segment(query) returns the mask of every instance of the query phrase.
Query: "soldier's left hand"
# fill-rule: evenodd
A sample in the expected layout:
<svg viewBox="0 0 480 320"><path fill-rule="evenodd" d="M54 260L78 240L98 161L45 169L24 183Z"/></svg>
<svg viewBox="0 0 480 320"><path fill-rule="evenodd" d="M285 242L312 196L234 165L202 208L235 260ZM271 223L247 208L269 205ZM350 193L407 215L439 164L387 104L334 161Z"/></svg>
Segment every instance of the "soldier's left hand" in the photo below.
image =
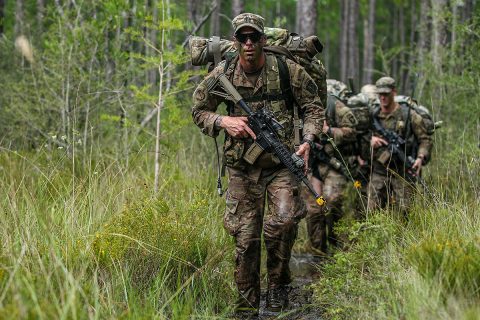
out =
<svg viewBox="0 0 480 320"><path fill-rule="evenodd" d="M322 129L322 132L325 134L327 134L330 128L325 120L324 121Z"/></svg>
<svg viewBox="0 0 480 320"><path fill-rule="evenodd" d="M422 166L422 159L418 158L417 158L412 166L412 170L413 169L415 170L415 174L417 177L420 173Z"/></svg>
<svg viewBox="0 0 480 320"><path fill-rule="evenodd" d="M298 151L295 153L299 156L302 156L304 161L304 169L305 173L307 172L308 168L308 163L310 151L310 144L307 142L306 142L301 145L300 144Z"/></svg>

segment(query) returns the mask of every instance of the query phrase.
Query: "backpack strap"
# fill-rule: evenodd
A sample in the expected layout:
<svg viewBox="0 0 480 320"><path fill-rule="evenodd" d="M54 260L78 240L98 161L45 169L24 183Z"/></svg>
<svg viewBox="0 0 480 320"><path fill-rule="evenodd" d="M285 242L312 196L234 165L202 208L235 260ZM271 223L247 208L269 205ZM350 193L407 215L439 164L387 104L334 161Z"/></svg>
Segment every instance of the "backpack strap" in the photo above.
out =
<svg viewBox="0 0 480 320"><path fill-rule="evenodd" d="M327 99L327 104L325 112L325 115L328 122L329 122L328 125L332 127L336 127L336 123L335 119L336 113L336 101L341 99L337 96L332 94L328 94Z"/></svg>
<svg viewBox="0 0 480 320"><path fill-rule="evenodd" d="M226 79L230 79L233 74L235 69L236 63L238 60L238 55L236 52L232 52L225 55L224 75L228 78ZM229 116L233 114L234 109L235 105L232 101L226 101L225 103L227 107L227 112Z"/></svg>
<svg viewBox="0 0 480 320"><path fill-rule="evenodd" d="M288 67L284 57L277 56L277 61L279 70L280 84L281 89L282 93L286 98L285 100L287 108L292 108L293 110L294 139L294 145L296 151L301 143L302 137L301 132L303 128L303 121L300 117L299 110L299 106L294 97L290 82L290 75Z"/></svg>
<svg viewBox="0 0 480 320"><path fill-rule="evenodd" d="M213 55L214 61L214 65L216 66L220 63L221 59L220 36L212 36L208 41L207 51L207 55Z"/></svg>
<svg viewBox="0 0 480 320"><path fill-rule="evenodd" d="M411 115L412 105L411 107L410 103L407 103L403 102L405 103L400 103L400 105L402 113L402 117L405 123L405 125L403 135L406 141L409 137L411 133Z"/></svg>

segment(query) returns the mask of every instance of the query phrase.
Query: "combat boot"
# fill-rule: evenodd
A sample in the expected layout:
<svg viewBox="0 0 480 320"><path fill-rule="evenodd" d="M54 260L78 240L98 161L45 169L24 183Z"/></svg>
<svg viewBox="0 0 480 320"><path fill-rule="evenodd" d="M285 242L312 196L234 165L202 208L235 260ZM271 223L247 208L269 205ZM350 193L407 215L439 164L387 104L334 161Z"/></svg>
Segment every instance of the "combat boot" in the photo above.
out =
<svg viewBox="0 0 480 320"><path fill-rule="evenodd" d="M284 285L282 285L275 288L271 289L268 290L266 303L266 308L270 311L274 312L278 312L284 310L288 305L288 297L289 287Z"/></svg>

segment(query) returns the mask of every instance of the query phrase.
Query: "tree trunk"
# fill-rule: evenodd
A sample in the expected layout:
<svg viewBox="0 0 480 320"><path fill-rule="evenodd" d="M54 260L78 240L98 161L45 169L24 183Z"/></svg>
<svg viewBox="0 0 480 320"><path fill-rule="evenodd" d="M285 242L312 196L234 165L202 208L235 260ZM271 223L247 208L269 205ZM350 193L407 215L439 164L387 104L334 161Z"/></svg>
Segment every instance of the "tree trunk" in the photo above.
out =
<svg viewBox="0 0 480 320"><path fill-rule="evenodd" d="M421 18L418 24L418 32L419 36L418 43L418 63L419 69L424 69L425 65L426 54L429 50L430 46L430 34L431 30L430 23L430 0L421 0L420 7L420 16Z"/></svg>
<svg viewBox="0 0 480 320"><path fill-rule="evenodd" d="M406 42L405 25L404 8L403 4L400 4L398 20L398 27L399 37L401 49L399 60L400 63L398 84L401 90L406 91L405 85L408 68L406 64Z"/></svg>
<svg viewBox="0 0 480 320"><path fill-rule="evenodd" d="M242 0L233 0L232 3L232 18L233 18L241 13L245 12L244 11L244 1Z"/></svg>
<svg viewBox="0 0 480 320"><path fill-rule="evenodd" d="M16 0L15 13L15 20L14 31L15 37L17 37L23 33L24 12L24 7L23 0Z"/></svg>
<svg viewBox="0 0 480 320"><path fill-rule="evenodd" d="M221 4L221 0L215 0L215 1L217 5L215 9L212 14L211 18L210 31L210 35L215 35L219 36L220 34L220 22Z"/></svg>
<svg viewBox="0 0 480 320"><path fill-rule="evenodd" d="M432 12L433 16L432 23L433 27L432 40L432 57L435 68L439 73L442 69L442 61L444 49L447 43L447 25L445 16L447 4L447 0L436 0L432 2Z"/></svg>
<svg viewBox="0 0 480 320"><path fill-rule="evenodd" d="M4 14L5 0L0 0L0 37L4 32Z"/></svg>
<svg viewBox="0 0 480 320"><path fill-rule="evenodd" d="M375 10L376 0L369 0L368 19L365 19L364 36L364 42L363 71L362 84L368 84L372 83L373 78L374 60L374 48L375 26Z"/></svg>
<svg viewBox="0 0 480 320"><path fill-rule="evenodd" d="M302 14L303 10L302 9L302 2L301 0L297 0L296 7L296 13L295 28L294 32L300 33L302 29Z"/></svg>
<svg viewBox="0 0 480 320"><path fill-rule="evenodd" d="M415 65L416 56L415 52L416 40L415 36L416 32L417 21L416 4L416 0L411 0L410 3L411 12L410 13L410 29L409 44L410 42L409 51L409 60L407 65L410 67L406 78L405 89L413 91L412 85L410 68Z"/></svg>
<svg viewBox="0 0 480 320"><path fill-rule="evenodd" d="M299 33L304 36L308 36L316 34L317 10L317 0L305 0L301 1L297 1L302 3L302 7L301 26Z"/></svg>
<svg viewBox="0 0 480 320"><path fill-rule="evenodd" d="M359 0L350 0L349 3L348 29L348 60L347 77L352 78L356 88L358 87L359 77L359 53L358 42L357 27L359 12Z"/></svg>
<svg viewBox="0 0 480 320"><path fill-rule="evenodd" d="M204 1L198 0L188 0L187 3L187 10L188 20L192 22L194 27L198 25L200 22L202 18L202 14L201 9L203 5ZM204 28L201 28L197 34L201 36L204 34Z"/></svg>
<svg viewBox="0 0 480 320"><path fill-rule="evenodd" d="M390 48L397 47L399 42L398 39L398 32L399 28L398 27L399 23L398 18L398 9L397 5L392 5L391 19L392 37L389 39L391 40L390 44ZM392 57L390 71L388 75L392 77L396 80L398 85L399 78L398 80L398 56L396 55Z"/></svg>
<svg viewBox="0 0 480 320"><path fill-rule="evenodd" d="M153 23L153 25L158 25L158 9L157 0L150 0L150 11L152 15ZM157 37L158 33L156 29L155 28L151 28L149 32L148 40L149 40L151 46L155 48L158 48L158 44ZM153 69L149 71L149 77L148 81L152 86L153 88L156 83L156 82L158 74L156 70ZM154 56L157 54L155 50L151 49L150 50L150 55Z"/></svg>
<svg viewBox="0 0 480 320"><path fill-rule="evenodd" d="M37 10L36 15L38 32L41 33L43 29L43 22L45 14L45 0L37 0Z"/></svg>
<svg viewBox="0 0 480 320"><path fill-rule="evenodd" d="M348 59L347 61L348 53L348 33L349 9L348 0L341 0L341 15L340 28L341 32L340 49L340 80L344 82L347 80L347 71L348 65L347 67Z"/></svg>

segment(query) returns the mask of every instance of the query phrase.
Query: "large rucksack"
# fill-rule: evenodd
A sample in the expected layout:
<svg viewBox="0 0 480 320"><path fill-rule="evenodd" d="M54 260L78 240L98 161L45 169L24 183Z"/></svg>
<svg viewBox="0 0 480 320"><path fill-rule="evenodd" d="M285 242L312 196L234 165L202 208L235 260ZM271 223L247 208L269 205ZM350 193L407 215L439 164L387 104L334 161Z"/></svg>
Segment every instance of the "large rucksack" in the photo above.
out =
<svg viewBox="0 0 480 320"><path fill-rule="evenodd" d="M288 30L279 28L267 28L264 29L267 37L267 45L264 50L275 54L285 56L301 65L313 79L318 89L318 94L321 99L323 105L325 105L327 97L326 76L326 70L322 62L315 56L323 51L323 46L317 36L303 37L295 33L290 33ZM236 54L236 49L233 41L215 37L207 38L192 36L189 41L192 65L201 66L211 63L216 65L221 61Z"/></svg>
<svg viewBox="0 0 480 320"><path fill-rule="evenodd" d="M371 109L368 98L364 94L360 93L356 95L352 94L347 85L340 81L332 79L327 79L327 87L328 99L326 107L326 115L327 119L335 119L335 100L339 100L350 108L357 121L356 129L359 135L363 135L370 129L372 121L371 114ZM331 125L336 126L335 122L330 124Z"/></svg>

